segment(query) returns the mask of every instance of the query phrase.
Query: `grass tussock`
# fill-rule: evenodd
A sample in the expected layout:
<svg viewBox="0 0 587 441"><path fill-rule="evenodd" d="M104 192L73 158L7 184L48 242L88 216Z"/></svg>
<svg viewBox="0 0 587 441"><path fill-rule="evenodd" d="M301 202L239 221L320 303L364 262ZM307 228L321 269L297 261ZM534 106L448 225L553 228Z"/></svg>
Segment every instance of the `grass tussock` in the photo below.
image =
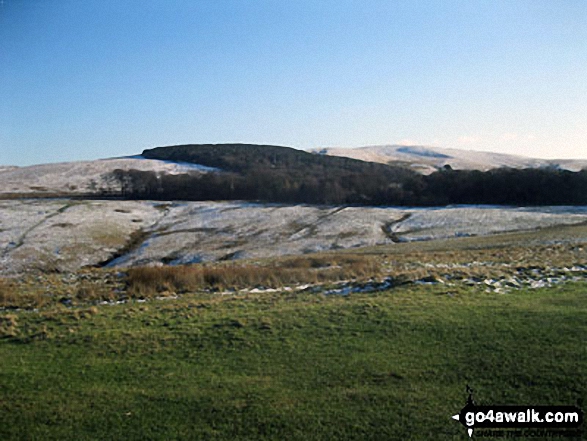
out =
<svg viewBox="0 0 587 441"><path fill-rule="evenodd" d="M205 290L235 290L256 287L277 288L298 284L330 282L343 280L373 277L379 275L380 269L379 261L371 256L342 255L344 256L306 257L287 258L268 265L240 264L216 266L195 265L187 266L141 267L130 269L128 273L128 293L134 297L143 297L168 292L183 292Z"/></svg>
<svg viewBox="0 0 587 441"><path fill-rule="evenodd" d="M12 307L15 302L17 296L16 291L12 283L6 280L0 279L0 306L9 308Z"/></svg>
<svg viewBox="0 0 587 441"><path fill-rule="evenodd" d="M0 278L0 310L16 310L20 309L29 310L49 308L55 306L77 307L88 305L93 305L104 302L113 302L127 299L124 280L112 276L105 272L99 271L93 274L84 273L64 275L60 274L45 274L41 276L26 276L17 279L5 278Z"/></svg>
<svg viewBox="0 0 587 441"><path fill-rule="evenodd" d="M15 281L4 279L0 279L0 308L12 309L19 308L35 308L40 307L47 303L47 299L40 290L33 290L23 291L19 290Z"/></svg>
<svg viewBox="0 0 587 441"><path fill-rule="evenodd" d="M0 338L7 337L15 337L18 333L18 317L13 314L8 314L0 317Z"/></svg>
<svg viewBox="0 0 587 441"><path fill-rule="evenodd" d="M90 302L88 303L103 301L113 301L117 299L116 293L108 287L96 282L82 281L79 285L75 294L76 303L81 303Z"/></svg>

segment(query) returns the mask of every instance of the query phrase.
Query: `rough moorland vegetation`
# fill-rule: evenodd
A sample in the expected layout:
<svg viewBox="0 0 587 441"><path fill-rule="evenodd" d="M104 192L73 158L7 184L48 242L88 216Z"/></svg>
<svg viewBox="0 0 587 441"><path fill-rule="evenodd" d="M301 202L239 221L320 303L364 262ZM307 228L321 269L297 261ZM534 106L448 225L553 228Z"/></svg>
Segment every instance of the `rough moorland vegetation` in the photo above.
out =
<svg viewBox="0 0 587 441"><path fill-rule="evenodd" d="M517 290L508 295L480 292L474 287L448 288L443 285L406 285L392 291L344 296L314 294L250 293L243 295L196 294L177 298L156 299L150 302L71 307L63 304L32 311L12 311L0 315L0 378L0 439L86 440L107 439L144 440L278 440L441 440L466 439L465 429L451 418L465 403L467 385L471 385L480 403L511 405L534 403L573 404L586 396L587 363L582 336L587 330L584 283L534 290Z"/></svg>
<svg viewBox="0 0 587 441"><path fill-rule="evenodd" d="M284 147L235 144L219 145L190 145L156 148L142 152L145 158L186 162L219 168L222 172L202 174L170 174L133 170L115 170L111 176L118 182L124 197L135 199L181 200L244 200L286 203L428 206L454 204L555 205L587 205L587 169L578 172L556 169L497 169L486 171L442 169L426 177L406 168L361 161L348 158L319 155Z"/></svg>

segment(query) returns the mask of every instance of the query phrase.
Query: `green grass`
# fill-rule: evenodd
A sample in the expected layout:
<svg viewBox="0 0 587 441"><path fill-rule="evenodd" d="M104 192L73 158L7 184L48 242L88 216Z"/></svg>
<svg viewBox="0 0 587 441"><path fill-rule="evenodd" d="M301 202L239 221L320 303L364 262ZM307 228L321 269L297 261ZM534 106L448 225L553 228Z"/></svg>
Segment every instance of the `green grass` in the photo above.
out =
<svg viewBox="0 0 587 441"><path fill-rule="evenodd" d="M587 397L587 284L568 284L549 289L490 295L474 288L406 287L382 293L344 297L303 294L187 295L179 299L73 309L58 306L37 312L12 313L3 326L11 328L0 341L0 440L53 440L421 440L469 439L462 426L450 418L464 406L466 383L475 389L477 404L573 404Z"/></svg>

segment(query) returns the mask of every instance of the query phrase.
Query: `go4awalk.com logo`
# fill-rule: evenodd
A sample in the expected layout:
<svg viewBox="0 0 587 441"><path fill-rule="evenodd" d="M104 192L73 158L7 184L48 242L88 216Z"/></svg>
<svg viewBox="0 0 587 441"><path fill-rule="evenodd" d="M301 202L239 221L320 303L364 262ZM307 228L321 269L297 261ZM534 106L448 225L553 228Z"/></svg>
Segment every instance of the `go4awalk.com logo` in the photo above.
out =
<svg viewBox="0 0 587 441"><path fill-rule="evenodd" d="M473 390L467 385L468 398L466 404L460 412L452 417L466 428L469 436L473 436L474 430L481 429L516 429L557 431L559 435L566 435L560 430L575 430L569 433L570 436L575 436L583 422L583 412L578 406L556 406L532 405L522 406L476 405L473 399ZM504 436L504 433L492 432L487 432L490 437L492 433L496 436Z"/></svg>

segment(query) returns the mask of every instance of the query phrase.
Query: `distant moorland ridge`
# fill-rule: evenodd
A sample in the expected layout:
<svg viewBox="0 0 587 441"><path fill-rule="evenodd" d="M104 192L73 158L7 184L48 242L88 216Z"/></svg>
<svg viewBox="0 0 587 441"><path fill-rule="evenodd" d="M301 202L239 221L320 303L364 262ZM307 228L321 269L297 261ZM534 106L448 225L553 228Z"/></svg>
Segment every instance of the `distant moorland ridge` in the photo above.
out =
<svg viewBox="0 0 587 441"><path fill-rule="evenodd" d="M555 168L572 171L579 171L587 166L587 159L543 159L502 153L456 149L431 146L405 145L378 145L354 148L325 148L312 150L323 155L333 155L393 165L401 165L410 168L423 174L430 174L448 165L453 169L486 171L496 168Z"/></svg>
<svg viewBox="0 0 587 441"><path fill-rule="evenodd" d="M145 150L142 154L144 158L197 164L217 168L219 172L191 174L171 174L132 170L115 170L112 178L119 182L123 196L131 199L192 200L244 200L285 203L428 206L454 204L541 205L587 205L587 169L575 172L554 167L532 168L497 168L486 171L474 170L454 170L448 165L428 175L423 175L408 168L302 151L287 147L246 144L206 144L163 147Z"/></svg>

